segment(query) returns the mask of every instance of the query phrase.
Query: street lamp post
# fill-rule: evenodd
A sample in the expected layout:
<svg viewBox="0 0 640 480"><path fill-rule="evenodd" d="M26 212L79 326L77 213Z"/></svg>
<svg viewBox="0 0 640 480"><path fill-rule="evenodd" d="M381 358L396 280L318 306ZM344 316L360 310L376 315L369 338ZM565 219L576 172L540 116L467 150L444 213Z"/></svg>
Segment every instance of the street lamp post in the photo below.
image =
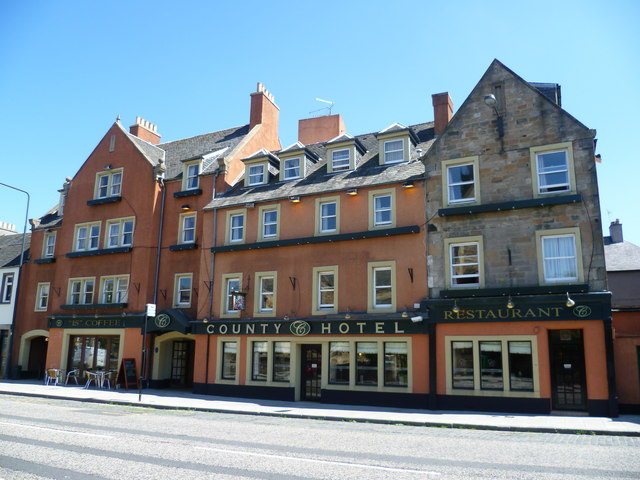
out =
<svg viewBox="0 0 640 480"><path fill-rule="evenodd" d="M28 220L30 197L29 193L26 191L5 183L0 182L1 185L26 194L27 198L27 202L23 230L20 260L18 268L18 277L15 288L14 304L9 334L5 377L12 380L13 374L11 370L13 349L13 338L18 301L18 297L20 290L20 284L22 276L22 267L24 263L25 246L26 238L26 231Z"/></svg>

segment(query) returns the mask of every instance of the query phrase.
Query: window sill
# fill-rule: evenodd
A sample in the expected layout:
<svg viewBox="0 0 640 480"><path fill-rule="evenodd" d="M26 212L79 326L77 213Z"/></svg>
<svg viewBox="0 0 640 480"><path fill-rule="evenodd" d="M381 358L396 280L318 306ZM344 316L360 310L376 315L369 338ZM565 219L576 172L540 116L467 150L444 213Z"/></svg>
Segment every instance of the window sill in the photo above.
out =
<svg viewBox="0 0 640 480"><path fill-rule="evenodd" d="M192 189L180 191L173 194L174 198L180 198L184 197L200 195L203 194L202 189L198 188L196 189Z"/></svg>
<svg viewBox="0 0 640 480"><path fill-rule="evenodd" d="M88 310L93 309L97 310L112 309L116 309L127 308L128 303L103 303L99 304L65 304L60 306L60 309L65 310Z"/></svg>
<svg viewBox="0 0 640 480"><path fill-rule="evenodd" d="M321 243L374 238L416 233L420 233L420 226L415 225L410 226L372 230L368 231L343 234L326 235L271 241L265 241L247 244L235 245L227 245L210 248L213 253L277 247L314 244Z"/></svg>
<svg viewBox="0 0 640 480"><path fill-rule="evenodd" d="M513 201L488 204L471 204L466 206L442 208L438 210L438 215L441 217L457 215L463 215L490 212L504 211L548 206L581 202L583 197L579 194L573 195L565 195Z"/></svg>
<svg viewBox="0 0 640 480"><path fill-rule="evenodd" d="M47 258L42 258L34 260L34 263L37 264L45 264L54 263L55 261L55 257L49 257Z"/></svg>
<svg viewBox="0 0 640 480"><path fill-rule="evenodd" d="M187 244L179 244L170 246L169 249L171 251L193 250L197 248L197 244L195 243L189 243Z"/></svg>
<svg viewBox="0 0 640 480"><path fill-rule="evenodd" d="M94 250L86 251L70 252L64 255L69 258L74 258L91 256L111 254L120 253L127 253L132 251L132 246L125 246L127 247L122 247L103 249Z"/></svg>
<svg viewBox="0 0 640 480"><path fill-rule="evenodd" d="M111 197L107 197L105 198L93 199L88 201L85 203L89 206L93 206L113 203L120 202L122 198L121 196L115 196Z"/></svg>

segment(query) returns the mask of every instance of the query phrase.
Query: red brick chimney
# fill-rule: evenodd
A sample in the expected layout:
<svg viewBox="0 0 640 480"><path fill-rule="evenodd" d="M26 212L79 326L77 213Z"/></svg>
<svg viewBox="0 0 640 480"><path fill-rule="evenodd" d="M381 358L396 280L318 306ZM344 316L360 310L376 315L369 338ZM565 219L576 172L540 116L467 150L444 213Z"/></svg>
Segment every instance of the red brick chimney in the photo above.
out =
<svg viewBox="0 0 640 480"><path fill-rule="evenodd" d="M278 125L279 108L275 103L274 96L264 87L262 83L258 82L256 92L251 93L250 125L250 129L259 124L274 126L277 132Z"/></svg>
<svg viewBox="0 0 640 480"><path fill-rule="evenodd" d="M453 116L453 103L447 91L443 93L435 94L432 95L432 103L434 110L434 131L435 135L440 135Z"/></svg>
<svg viewBox="0 0 640 480"><path fill-rule="evenodd" d="M346 132L341 114L337 114L299 120L298 133L298 139L302 144L306 145L330 140Z"/></svg>
<svg viewBox="0 0 640 480"><path fill-rule="evenodd" d="M135 136L154 145L156 145L160 143L161 136L157 132L157 126L137 116L136 119L136 123L130 127L130 133Z"/></svg>

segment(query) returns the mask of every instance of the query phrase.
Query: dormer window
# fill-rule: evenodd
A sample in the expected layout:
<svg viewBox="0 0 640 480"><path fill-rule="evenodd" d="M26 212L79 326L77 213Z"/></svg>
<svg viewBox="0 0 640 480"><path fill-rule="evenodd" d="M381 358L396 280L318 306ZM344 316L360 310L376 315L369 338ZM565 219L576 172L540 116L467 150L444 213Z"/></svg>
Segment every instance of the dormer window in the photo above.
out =
<svg viewBox="0 0 640 480"><path fill-rule="evenodd" d="M395 123L375 135L378 139L379 157L379 165L390 165L411 161L411 148L418 144L419 140L411 129L398 123Z"/></svg>
<svg viewBox="0 0 640 480"><path fill-rule="evenodd" d="M258 164L249 166L248 185L260 185L266 183L265 178L265 164Z"/></svg>
<svg viewBox="0 0 640 480"><path fill-rule="evenodd" d="M122 173L122 169L121 169L98 173L96 181L96 186L94 194L94 198L98 199L102 199L110 197L117 197L121 195Z"/></svg>
<svg viewBox="0 0 640 480"><path fill-rule="evenodd" d="M404 139L398 139L396 140L390 140L384 142L384 164L398 163L404 161Z"/></svg>
<svg viewBox="0 0 640 480"><path fill-rule="evenodd" d="M285 159L283 162L284 169L283 170L283 174L284 180L289 180L296 179L301 177L301 160L300 156L295 158Z"/></svg>
<svg viewBox="0 0 640 480"><path fill-rule="evenodd" d="M183 180L183 184L182 186L183 190L191 190L199 188L199 184L200 162L193 162L184 165Z"/></svg>
<svg viewBox="0 0 640 480"><path fill-rule="evenodd" d="M339 150L334 150L332 153L332 171L350 170L350 153L349 149L341 149Z"/></svg>

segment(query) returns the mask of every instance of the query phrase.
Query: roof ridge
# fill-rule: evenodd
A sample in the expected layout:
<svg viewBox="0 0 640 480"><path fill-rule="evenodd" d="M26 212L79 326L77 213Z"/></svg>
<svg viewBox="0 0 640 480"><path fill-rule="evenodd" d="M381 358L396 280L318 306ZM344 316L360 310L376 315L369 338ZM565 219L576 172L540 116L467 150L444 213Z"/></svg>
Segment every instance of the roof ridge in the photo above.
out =
<svg viewBox="0 0 640 480"><path fill-rule="evenodd" d="M233 130L237 130L249 126L249 124L245 124L237 126L205 133L171 141L158 144L161 145L166 145L174 143L182 142L183 141L195 139L199 137L209 136L210 135Z"/></svg>

